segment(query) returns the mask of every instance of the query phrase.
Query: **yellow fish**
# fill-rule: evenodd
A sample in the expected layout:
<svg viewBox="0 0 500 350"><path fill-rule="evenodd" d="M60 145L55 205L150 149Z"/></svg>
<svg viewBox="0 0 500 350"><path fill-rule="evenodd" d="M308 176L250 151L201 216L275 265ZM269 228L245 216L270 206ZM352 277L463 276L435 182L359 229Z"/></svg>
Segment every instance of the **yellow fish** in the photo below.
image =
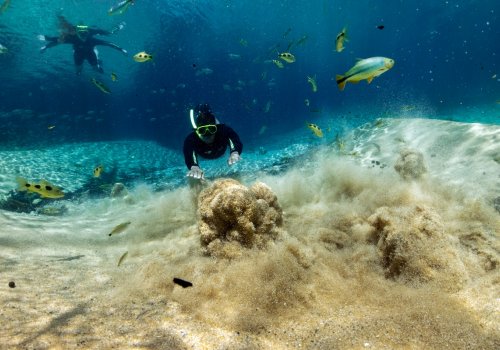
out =
<svg viewBox="0 0 500 350"><path fill-rule="evenodd" d="M240 45L246 47L248 46L248 41L242 38L239 40Z"/></svg>
<svg viewBox="0 0 500 350"><path fill-rule="evenodd" d="M393 59L382 57L371 57L371 58L359 60L356 64L343 75L337 75L336 80L339 90L343 90L347 82L356 83L362 80L367 80L368 84L376 77L382 74L393 67L394 63Z"/></svg>
<svg viewBox="0 0 500 350"><path fill-rule="evenodd" d="M145 53L147 52L142 51L134 55L133 58L136 62L140 62L140 63L149 61L153 59L153 56L149 54Z"/></svg>
<svg viewBox="0 0 500 350"><path fill-rule="evenodd" d="M105 84L100 81L99 81L94 78L92 78L91 81L96 87L104 93L106 94L110 94L111 92L111 91Z"/></svg>
<svg viewBox="0 0 500 350"><path fill-rule="evenodd" d="M296 61L295 56L292 54L288 52L284 52L279 54L279 58L283 60L288 63L292 63Z"/></svg>
<svg viewBox="0 0 500 350"><path fill-rule="evenodd" d="M30 183L25 179L19 176L16 180L19 185L18 191L26 191L35 193L39 194L43 198L49 198L53 199L60 198L64 197L64 193L57 187L51 184L45 180L41 180L39 184Z"/></svg>
<svg viewBox="0 0 500 350"><path fill-rule="evenodd" d="M93 172L93 176L97 178L98 176L99 178L103 170L104 169L102 165L98 165L98 166L94 168Z"/></svg>
<svg viewBox="0 0 500 350"><path fill-rule="evenodd" d="M336 51L339 52L343 51L345 47L344 46L344 42L348 42L349 41L347 38L347 30L345 26L340 33L336 36L335 45Z"/></svg>
<svg viewBox="0 0 500 350"><path fill-rule="evenodd" d="M282 62L278 60L274 59L271 61L279 68L284 68L284 66Z"/></svg>
<svg viewBox="0 0 500 350"><path fill-rule="evenodd" d="M108 235L110 236L118 234L124 231L131 223L132 222L129 221L122 223L116 226L115 227Z"/></svg>
<svg viewBox="0 0 500 350"><path fill-rule="evenodd" d="M317 92L317 86L316 82L315 77L309 77L308 75L307 80L309 84L310 82L311 86L313 92Z"/></svg>
<svg viewBox="0 0 500 350"><path fill-rule="evenodd" d="M116 82L118 78L116 73L112 72L111 75L111 79L114 83L115 80Z"/></svg>
<svg viewBox="0 0 500 350"><path fill-rule="evenodd" d="M323 137L323 133L321 129L315 124L310 123L306 123L306 126L318 137Z"/></svg>

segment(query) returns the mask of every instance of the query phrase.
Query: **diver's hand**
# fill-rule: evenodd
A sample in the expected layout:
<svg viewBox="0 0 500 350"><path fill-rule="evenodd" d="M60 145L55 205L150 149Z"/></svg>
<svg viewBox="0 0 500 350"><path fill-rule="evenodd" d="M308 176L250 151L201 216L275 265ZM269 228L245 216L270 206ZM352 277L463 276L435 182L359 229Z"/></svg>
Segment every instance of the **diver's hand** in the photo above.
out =
<svg viewBox="0 0 500 350"><path fill-rule="evenodd" d="M204 179L204 172L197 166L192 166L188 173L187 174L188 177L191 177L197 179Z"/></svg>
<svg viewBox="0 0 500 350"><path fill-rule="evenodd" d="M229 166L230 166L236 163L242 159L237 151L235 151L231 153L227 162Z"/></svg>

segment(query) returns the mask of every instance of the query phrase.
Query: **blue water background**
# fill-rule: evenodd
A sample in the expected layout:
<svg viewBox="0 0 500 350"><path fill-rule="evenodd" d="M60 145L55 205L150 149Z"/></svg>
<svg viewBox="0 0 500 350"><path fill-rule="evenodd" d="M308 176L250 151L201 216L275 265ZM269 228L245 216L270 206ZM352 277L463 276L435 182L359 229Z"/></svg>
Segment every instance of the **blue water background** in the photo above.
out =
<svg viewBox="0 0 500 350"><path fill-rule="evenodd" d="M303 124L307 121L341 132L379 117L390 116L397 117L402 106L409 110L425 110L424 117L445 118L460 109L467 121L499 123L500 76L499 57L500 39L500 1L355 1L249 1L139 0L123 15L109 16L106 12L117 0L43 0L12 0L10 6L0 17L0 43L10 50L0 56L0 143L28 147L69 142L134 139L154 140L170 148L180 150L185 136L190 130L187 110L200 102L210 102L219 119L238 131L247 148L259 147L298 130L308 131ZM82 76L75 75L71 45L60 45L41 54L38 34L56 35L58 31L56 14L62 14L72 23L83 23L109 30L122 21L126 23L125 28L112 36L103 38L121 46L130 52L127 57L109 47L98 47L105 74L95 73L85 61ZM395 59L395 66L371 83L350 84L340 93L333 77L347 71L360 58L383 56ZM305 36L306 40L290 49L298 61L280 69L270 62L291 43ZM349 40L344 51L338 54L334 49L335 36L346 26ZM146 51L154 56L153 62L137 63L131 57L139 51ZM105 95L89 82L94 76L110 87L112 94ZM319 91L313 93L306 76L316 76ZM118 81L111 82L110 72L117 73ZM203 68L210 68L212 74L201 74ZM305 106L304 99L310 99L310 106ZM49 124L56 127L48 131Z"/></svg>

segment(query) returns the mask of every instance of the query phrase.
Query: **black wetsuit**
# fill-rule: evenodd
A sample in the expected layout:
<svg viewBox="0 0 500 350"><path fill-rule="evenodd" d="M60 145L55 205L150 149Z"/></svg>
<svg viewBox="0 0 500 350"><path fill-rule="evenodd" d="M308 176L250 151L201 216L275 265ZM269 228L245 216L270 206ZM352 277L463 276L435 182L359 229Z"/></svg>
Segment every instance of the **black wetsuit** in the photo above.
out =
<svg viewBox="0 0 500 350"><path fill-rule="evenodd" d="M198 155L206 159L214 159L218 158L224 154L229 145L230 152L236 151L241 155L243 146L237 133L231 128L223 124L217 124L217 129L213 143L206 143L199 138L194 131L187 136L184 142L183 151L186 165L190 170L193 165L199 166L197 157Z"/></svg>
<svg viewBox="0 0 500 350"><path fill-rule="evenodd" d="M74 52L74 61L79 73L85 59L94 69L102 73L103 70L98 59L97 53L95 50L95 46L107 46L125 53L127 52L125 50L113 43L94 38L93 35L99 34L100 35L109 35L111 32L99 29L89 28L88 36L86 40L82 40L75 34L67 34L61 37L53 37L45 36L45 40L49 42L44 48L44 49L53 47L59 44L72 44Z"/></svg>

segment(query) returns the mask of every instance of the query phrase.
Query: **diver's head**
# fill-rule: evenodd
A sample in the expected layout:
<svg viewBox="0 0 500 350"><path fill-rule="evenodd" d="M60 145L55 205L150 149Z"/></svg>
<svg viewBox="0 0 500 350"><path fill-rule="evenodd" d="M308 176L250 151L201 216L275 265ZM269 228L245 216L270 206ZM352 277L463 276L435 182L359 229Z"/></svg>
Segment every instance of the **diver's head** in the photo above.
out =
<svg viewBox="0 0 500 350"><path fill-rule="evenodd" d="M83 41L85 41L88 39L89 35L89 30L88 26L79 24L81 25L77 25L75 29L76 30L76 34L79 39Z"/></svg>
<svg viewBox="0 0 500 350"><path fill-rule="evenodd" d="M195 131L199 138L203 141L207 143L213 143L217 129L217 124L216 119L210 108L209 104L200 104L193 110L196 116L195 123Z"/></svg>

